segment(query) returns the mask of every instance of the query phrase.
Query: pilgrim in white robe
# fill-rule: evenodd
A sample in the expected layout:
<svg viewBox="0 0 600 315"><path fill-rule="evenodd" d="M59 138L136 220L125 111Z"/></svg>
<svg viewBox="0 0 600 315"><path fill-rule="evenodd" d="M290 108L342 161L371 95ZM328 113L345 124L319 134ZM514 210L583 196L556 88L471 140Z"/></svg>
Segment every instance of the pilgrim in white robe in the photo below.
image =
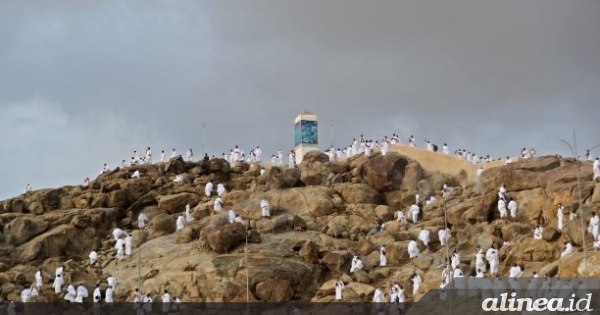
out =
<svg viewBox="0 0 600 315"><path fill-rule="evenodd" d="M131 235L127 235L124 241L125 247L125 255L129 256L130 255L132 254L132 237Z"/></svg>
<svg viewBox="0 0 600 315"><path fill-rule="evenodd" d="M223 184L221 183L220 182L217 186L217 192L219 197L221 197L226 191L226 190Z"/></svg>
<svg viewBox="0 0 600 315"><path fill-rule="evenodd" d="M144 298L143 303L144 303L142 309L143 307L143 311L147 313L151 313L152 311L152 306L153 300L152 298L149 294Z"/></svg>
<svg viewBox="0 0 600 315"><path fill-rule="evenodd" d="M490 253L488 261L490 265L490 271L493 276L497 275L498 273L499 262L499 258L496 251L495 250Z"/></svg>
<svg viewBox="0 0 600 315"><path fill-rule="evenodd" d="M387 265L387 260L385 247L383 246L381 246L380 251L380 262L379 266L381 266L383 267Z"/></svg>
<svg viewBox="0 0 600 315"><path fill-rule="evenodd" d="M219 213L222 209L223 204L223 200L219 197L214 201L213 207L215 212Z"/></svg>
<svg viewBox="0 0 600 315"><path fill-rule="evenodd" d="M261 216L264 218L270 218L270 207L269 203L267 199L262 199L260 203L261 211L262 211Z"/></svg>
<svg viewBox="0 0 600 315"><path fill-rule="evenodd" d="M123 247L124 243L124 239L120 238L119 238L116 243L114 249L115 247L115 251L118 252L121 247Z"/></svg>
<svg viewBox="0 0 600 315"><path fill-rule="evenodd" d="M57 276L54 281L53 283L53 287L57 295L61 293L62 291L62 285L64 284L64 280L63 280L62 276Z"/></svg>
<svg viewBox="0 0 600 315"><path fill-rule="evenodd" d="M90 251L89 257L90 261L90 265L93 265L98 259L98 253L96 251L92 251L91 253Z"/></svg>
<svg viewBox="0 0 600 315"><path fill-rule="evenodd" d="M510 211L510 215L512 219L516 219L517 211L518 205L517 207L517 202L514 200L510 200L508 204L508 208Z"/></svg>
<svg viewBox="0 0 600 315"><path fill-rule="evenodd" d="M460 259L460 255L456 252L455 252L452 257L451 260L451 265L453 269L457 269L459 266L461 261Z"/></svg>
<svg viewBox="0 0 600 315"><path fill-rule="evenodd" d="M501 219L506 217L507 215L507 211L505 201L502 199L501 198L498 202L498 208L500 215L500 217Z"/></svg>
<svg viewBox="0 0 600 315"><path fill-rule="evenodd" d="M476 270L480 270L482 272L486 272L486 263L484 260L484 254L480 252L475 255L476 261L476 265L475 263Z"/></svg>
<svg viewBox="0 0 600 315"><path fill-rule="evenodd" d="M36 287L40 291L43 285L43 278L41 270L38 270L35 275L35 279Z"/></svg>
<svg viewBox="0 0 600 315"><path fill-rule="evenodd" d="M99 285L97 285L93 293L93 299L96 299L96 297L100 298L101 296L101 291Z"/></svg>
<svg viewBox="0 0 600 315"><path fill-rule="evenodd" d="M593 163L592 167L593 171L593 180L596 181L599 179L600 179L600 159L598 158L597 157Z"/></svg>
<svg viewBox="0 0 600 315"><path fill-rule="evenodd" d="M410 209L410 211L413 223L417 223L418 222L419 212L420 214L420 209L418 205L417 204L413 204Z"/></svg>
<svg viewBox="0 0 600 315"><path fill-rule="evenodd" d="M140 177L140 173L139 170L136 170L131 176L131 178L138 178Z"/></svg>
<svg viewBox="0 0 600 315"><path fill-rule="evenodd" d="M32 290L28 288L21 291L21 300L23 303L27 303L31 297L32 295Z"/></svg>
<svg viewBox="0 0 600 315"><path fill-rule="evenodd" d="M117 249L117 253L116 257L119 262L125 258L125 246L124 244L119 248Z"/></svg>
<svg viewBox="0 0 600 315"><path fill-rule="evenodd" d="M354 273L355 271L362 270L364 267L362 261L357 257L359 256L354 256L351 267L350 273Z"/></svg>
<svg viewBox="0 0 600 315"><path fill-rule="evenodd" d="M411 240L408 245L407 248L408 253L411 260L412 259L418 257L420 253L419 248L418 250L417 242L413 240Z"/></svg>
<svg viewBox="0 0 600 315"><path fill-rule="evenodd" d="M176 224L176 231L182 230L184 228L185 220L183 216L179 216L177 219Z"/></svg>
<svg viewBox="0 0 600 315"><path fill-rule="evenodd" d="M88 290L83 285L79 285L77 288L77 292L76 301L78 303L83 303L83 302L88 296Z"/></svg>
<svg viewBox="0 0 600 315"><path fill-rule="evenodd" d="M515 278L520 277L522 276L523 272L520 266L516 265L513 265L510 269L509 273L509 277L511 278Z"/></svg>
<svg viewBox="0 0 600 315"><path fill-rule="evenodd" d="M342 294L345 286L343 282L339 280L337 281L336 281L334 285L335 287L335 300L337 301L341 301L342 299Z"/></svg>
<svg viewBox="0 0 600 315"><path fill-rule="evenodd" d="M417 295L419 288L422 282L422 278L417 274L413 277L412 282L413 280L413 297Z"/></svg>
<svg viewBox="0 0 600 315"><path fill-rule="evenodd" d="M228 210L228 216L230 223L234 223L236 218L236 214L234 210L233 209L229 209L231 210Z"/></svg>
<svg viewBox="0 0 600 315"><path fill-rule="evenodd" d="M599 232L600 218L594 212L593 215L591 219L590 220L590 227L589 229L594 238L594 239L598 238Z"/></svg>
<svg viewBox="0 0 600 315"><path fill-rule="evenodd" d="M114 293L114 287L113 289L110 285L106 290L105 293L105 302L108 303L114 303L113 295Z"/></svg>
<svg viewBox="0 0 600 315"><path fill-rule="evenodd" d="M574 249L571 243L566 243L564 248L565 248L563 252L561 253L561 257L565 256L566 255L570 254L574 252Z"/></svg>
<svg viewBox="0 0 600 315"><path fill-rule="evenodd" d="M374 291L373 303L380 303L384 302L384 295L382 290L378 288Z"/></svg>
<svg viewBox="0 0 600 315"><path fill-rule="evenodd" d="M557 211L557 228L560 232L562 230L563 226L563 222L564 212L563 214L564 207L561 205L560 205Z"/></svg>
<svg viewBox="0 0 600 315"><path fill-rule="evenodd" d="M192 215L191 214L191 210L189 202L186 206L186 215L185 219L187 223L194 221L194 219Z"/></svg>
<svg viewBox="0 0 600 315"><path fill-rule="evenodd" d="M541 240L542 238L543 231L543 227L539 226L534 230L534 239L537 240Z"/></svg>
<svg viewBox="0 0 600 315"><path fill-rule="evenodd" d="M428 247L428 243L430 242L430 231L426 229L422 229L419 234L418 239L421 240L424 244L424 245Z"/></svg>
<svg viewBox="0 0 600 315"><path fill-rule="evenodd" d="M112 233L114 237L115 241L116 241L122 236L126 236L126 232L119 228L115 228Z"/></svg>
<svg viewBox="0 0 600 315"><path fill-rule="evenodd" d="M75 302L75 301L77 294L75 287L71 284L67 287L67 288L65 296L64 295L64 300L70 301L71 302Z"/></svg>
<svg viewBox="0 0 600 315"><path fill-rule="evenodd" d="M212 193L213 188L213 184L210 180L205 186L205 193L206 197L210 198Z"/></svg>
<svg viewBox="0 0 600 315"><path fill-rule="evenodd" d="M162 300L163 304L162 307L163 313L165 313L169 312L170 308L171 298L169 293L165 290L164 295L163 293Z"/></svg>
<svg viewBox="0 0 600 315"><path fill-rule="evenodd" d="M142 212L140 212L140 214L138 216L138 227L139 229L143 229L144 228L146 223L149 222L149 218Z"/></svg>
<svg viewBox="0 0 600 315"><path fill-rule="evenodd" d="M438 232L438 237L440 241L440 245L443 246L445 246L450 238L451 236L450 229L446 228L442 229L441 228Z"/></svg>

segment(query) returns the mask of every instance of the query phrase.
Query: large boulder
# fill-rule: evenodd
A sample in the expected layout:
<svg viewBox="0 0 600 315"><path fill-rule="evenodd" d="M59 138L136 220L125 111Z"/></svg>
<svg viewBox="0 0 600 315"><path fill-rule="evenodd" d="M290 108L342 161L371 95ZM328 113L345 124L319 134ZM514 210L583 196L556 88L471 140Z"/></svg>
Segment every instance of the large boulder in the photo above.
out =
<svg viewBox="0 0 600 315"><path fill-rule="evenodd" d="M595 252L587 251L587 275L586 272L586 263L583 252L578 252L567 255L560 258L558 268L558 277L564 278L589 277L591 278L600 277L600 252Z"/></svg>
<svg viewBox="0 0 600 315"><path fill-rule="evenodd" d="M381 192L396 190L401 188L407 165L409 164L409 160L405 157L392 153L385 156L381 155L370 158L363 166L362 178L364 181L375 189Z"/></svg>
<svg viewBox="0 0 600 315"><path fill-rule="evenodd" d="M332 186L338 193L342 195L343 200L347 203L366 204L382 204L384 199L381 193L380 193L372 187L366 184L352 184L345 183Z"/></svg>
<svg viewBox="0 0 600 315"><path fill-rule="evenodd" d="M235 247L241 243L246 240L246 231L244 225L237 223L220 226L210 229L206 234L206 239L211 249L217 253L221 254L226 253L231 249Z"/></svg>
<svg viewBox="0 0 600 315"><path fill-rule="evenodd" d="M164 196L158 197L158 208L165 210L168 214L173 214L185 211L185 206L189 203L192 208L197 204L199 200L199 195L192 193L179 193L171 195Z"/></svg>
<svg viewBox="0 0 600 315"><path fill-rule="evenodd" d="M166 235L175 232L176 228L176 223L173 217L165 213L161 213L154 217L153 217L149 227L150 233L152 237L156 237Z"/></svg>
<svg viewBox="0 0 600 315"><path fill-rule="evenodd" d="M96 240L96 232L94 228L79 229L71 225L65 224L54 228L34 238L22 246L19 255L19 261L26 263L39 259L43 259L51 257L70 256L82 258L94 248Z"/></svg>
<svg viewBox="0 0 600 315"><path fill-rule="evenodd" d="M325 254L320 262L329 269L332 273L339 275L345 273L349 271L351 266L350 266L352 259L353 255L349 252L345 251L330 251Z"/></svg>
<svg viewBox="0 0 600 315"><path fill-rule="evenodd" d="M329 161L329 159L328 155L320 151L310 151L308 152L303 156L302 163L313 163L318 162L325 163Z"/></svg>
<svg viewBox="0 0 600 315"><path fill-rule="evenodd" d="M307 186L316 185L324 185L326 181L328 173L328 168L325 167L323 162L317 162L309 163L311 162L302 162L299 166L300 174L300 178L301 182Z"/></svg>
<svg viewBox="0 0 600 315"><path fill-rule="evenodd" d="M20 245L28 241L34 237L46 231L49 226L48 222L36 218L22 217L17 217L4 226L4 233L5 237L9 244L16 246Z"/></svg>
<svg viewBox="0 0 600 315"><path fill-rule="evenodd" d="M337 211L331 197L336 193L329 188L318 186L312 186L308 187L304 187L273 191L269 191L266 195L272 209L279 209L287 212L293 215L311 214L312 216L319 217L329 215ZM260 200L257 198L253 209L259 209ZM238 205L235 205L237 211Z"/></svg>
<svg viewBox="0 0 600 315"><path fill-rule="evenodd" d="M293 296L294 292L290 285L290 281L286 279L275 279L271 280L268 280L261 282L256 285L255 293L257 298L264 302L285 302L290 301Z"/></svg>

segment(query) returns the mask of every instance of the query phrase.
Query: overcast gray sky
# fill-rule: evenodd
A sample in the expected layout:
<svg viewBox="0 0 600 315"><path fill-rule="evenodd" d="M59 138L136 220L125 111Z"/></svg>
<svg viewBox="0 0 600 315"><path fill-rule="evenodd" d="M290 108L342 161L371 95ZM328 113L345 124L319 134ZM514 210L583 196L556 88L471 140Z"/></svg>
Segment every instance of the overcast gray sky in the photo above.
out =
<svg viewBox="0 0 600 315"><path fill-rule="evenodd" d="M248 150L259 144L268 157L277 149L289 150L293 145L293 119L304 108L320 115L320 142L323 147L330 144L330 120L334 120L334 144L341 147L361 133L374 140L396 131L405 140L412 133L421 145L426 137L439 145L446 141L453 150L459 147L494 156L517 155L520 148L534 146L540 154L567 153L558 139L571 137L571 129L577 128L580 151L600 143L600 1L523 0L483 1L345 1L183 1L22 1L0 1L0 189L0 200L22 193L28 181L35 189L81 183L86 176L95 177L106 161L113 168L123 159L130 159L133 150L151 146L154 151L191 148L201 157L203 121L207 152L218 155L237 144Z"/></svg>

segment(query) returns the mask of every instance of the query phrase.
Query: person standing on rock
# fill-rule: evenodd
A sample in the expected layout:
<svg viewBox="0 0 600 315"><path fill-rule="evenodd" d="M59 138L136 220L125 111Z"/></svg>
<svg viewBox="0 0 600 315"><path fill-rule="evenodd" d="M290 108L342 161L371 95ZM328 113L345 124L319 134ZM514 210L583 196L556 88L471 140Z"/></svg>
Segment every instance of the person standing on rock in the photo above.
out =
<svg viewBox="0 0 600 315"><path fill-rule="evenodd" d="M499 211L500 215L500 219L502 219L506 217L507 215L506 203L505 203L504 199L499 199L498 201L498 205L497 207Z"/></svg>
<svg viewBox="0 0 600 315"><path fill-rule="evenodd" d="M593 180L597 182L600 181L600 159L598 158L597 157L593 163L592 170L593 168Z"/></svg>
<svg viewBox="0 0 600 315"><path fill-rule="evenodd" d="M126 248L125 250L125 245L123 242L120 247L121 248L118 248L116 257L117 259L116 263L125 259L125 254Z"/></svg>
<svg viewBox="0 0 600 315"><path fill-rule="evenodd" d="M489 261L490 267L490 272L492 277L496 277L498 276L499 258L496 250L492 250L489 256L488 263Z"/></svg>
<svg viewBox="0 0 600 315"><path fill-rule="evenodd" d="M510 268L509 275L510 278L514 278L521 277L523 273L523 272L521 268L518 264L514 263L512 267Z"/></svg>
<svg viewBox="0 0 600 315"><path fill-rule="evenodd" d="M458 268L461 262L459 253L455 250L452 256L452 261L451 263L452 267L454 270Z"/></svg>
<svg viewBox="0 0 600 315"><path fill-rule="evenodd" d="M561 204L559 204L557 212L557 230L562 231L563 225L564 210L564 206Z"/></svg>
<svg viewBox="0 0 600 315"><path fill-rule="evenodd" d="M385 267L387 264L387 260L385 247L383 246L381 246L380 251L380 262L379 266L381 267Z"/></svg>
<svg viewBox="0 0 600 315"><path fill-rule="evenodd" d="M187 223L189 223L193 221L194 220L191 214L191 210L189 202L186 206L186 215L185 219Z"/></svg>
<svg viewBox="0 0 600 315"><path fill-rule="evenodd" d="M193 152L191 148L189 148L186 153L186 161L191 162L192 162L193 156Z"/></svg>
<svg viewBox="0 0 600 315"><path fill-rule="evenodd" d="M214 210L215 213L219 213L222 209L223 203L223 199L222 201L221 197L217 197L215 201L214 202L213 206Z"/></svg>
<svg viewBox="0 0 600 315"><path fill-rule="evenodd" d="M93 293L94 300L97 296L99 298L101 297L101 293L100 286L99 284L96 284L96 287Z"/></svg>
<svg viewBox="0 0 600 315"><path fill-rule="evenodd" d="M396 212L397 222L399 222L401 226L401 230L405 227L409 226L408 225L405 215L401 210L399 210Z"/></svg>
<svg viewBox="0 0 600 315"><path fill-rule="evenodd" d="M163 293L162 300L163 304L162 309L163 313L166 313L170 311L170 302L171 298L170 295L167 290L164 290L164 295Z"/></svg>
<svg viewBox="0 0 600 315"><path fill-rule="evenodd" d="M98 259L98 253L95 251L91 251L88 257L89 257L90 261L90 266L93 266Z"/></svg>
<svg viewBox="0 0 600 315"><path fill-rule="evenodd" d="M210 181L208 181L205 186L205 194L207 198L210 198L212 193L213 187L213 183Z"/></svg>
<svg viewBox="0 0 600 315"><path fill-rule="evenodd" d="M499 189L498 194L499 199L506 201L506 195L507 191L504 182Z"/></svg>
<svg viewBox="0 0 600 315"><path fill-rule="evenodd" d="M165 151L163 150L161 150L160 161L162 164L165 160Z"/></svg>
<svg viewBox="0 0 600 315"><path fill-rule="evenodd" d="M419 221L418 220L420 212L420 208L419 207L416 203L412 205L409 211L410 211L411 217L414 225L415 224Z"/></svg>
<svg viewBox="0 0 600 315"><path fill-rule="evenodd" d="M418 248L417 243L415 240L411 240L408 245L407 248L408 253L411 260L411 262L412 262L414 258L418 257L420 253Z"/></svg>
<svg viewBox="0 0 600 315"><path fill-rule="evenodd" d="M38 268L38 269L35 275L35 282L37 290L41 292L43 284L43 277L42 273L41 268Z"/></svg>
<svg viewBox="0 0 600 315"><path fill-rule="evenodd" d="M143 301L144 302L143 309L146 313L148 313L152 312L152 306L153 300L150 294L147 294Z"/></svg>
<svg viewBox="0 0 600 315"><path fill-rule="evenodd" d="M398 298L399 289L400 289L396 281L390 288L390 303L394 303L397 302Z"/></svg>
<svg viewBox="0 0 600 315"><path fill-rule="evenodd" d="M113 287L109 285L105 292L105 302L109 304L109 305L113 305L111 304L114 303L113 297L114 289Z"/></svg>
<svg viewBox="0 0 600 315"><path fill-rule="evenodd" d="M350 273L353 273L364 268L362 261L360 260L358 256L354 256L353 260L352 261Z"/></svg>
<svg viewBox="0 0 600 315"><path fill-rule="evenodd" d="M599 232L600 224L600 219L596 213L594 212L592 212L592 218L590 219L588 231L589 230L593 236L594 239L597 239L600 231Z"/></svg>
<svg viewBox="0 0 600 315"><path fill-rule="evenodd" d="M415 274L412 279L413 285L413 299L415 298L418 293L420 286L422 282L422 279L420 275L415 273Z"/></svg>
<svg viewBox="0 0 600 315"><path fill-rule="evenodd" d="M223 184L222 183L218 183L217 188L217 193L219 197L223 197L222 196L226 191L226 190Z"/></svg>
<svg viewBox="0 0 600 315"><path fill-rule="evenodd" d="M382 289L380 288L376 288L374 292L373 303L383 303L384 301L384 294ZM377 309L380 309L380 307L377 307Z"/></svg>
<svg viewBox="0 0 600 315"><path fill-rule="evenodd" d="M342 282L339 277L334 284L335 290L335 300L338 301L342 301L343 289L344 291L345 286L343 282Z"/></svg>
<svg viewBox="0 0 600 315"><path fill-rule="evenodd" d="M534 240L540 240L542 239L543 227L540 225L539 225L535 228L534 233Z"/></svg>
<svg viewBox="0 0 600 315"><path fill-rule="evenodd" d="M571 243L567 242L565 244L564 251L562 252L560 257L562 257L566 255L570 254L574 252L574 249Z"/></svg>
<svg viewBox="0 0 600 315"><path fill-rule="evenodd" d="M483 273L486 272L486 263L484 259L484 255L482 251L478 251L475 256L476 257L476 261L475 268L479 271Z"/></svg>
<svg viewBox="0 0 600 315"><path fill-rule="evenodd" d="M518 206L516 201L512 198L509 199L508 207L510 214L512 220L516 220L517 216L517 212Z"/></svg>
<svg viewBox="0 0 600 315"><path fill-rule="evenodd" d="M430 241L430 231L424 228L420 231L418 238L418 239L422 241L427 248Z"/></svg>
<svg viewBox="0 0 600 315"><path fill-rule="evenodd" d="M129 233L125 238L124 245L125 243L125 254L126 256L130 256L132 252L132 237Z"/></svg>
<svg viewBox="0 0 600 315"><path fill-rule="evenodd" d="M451 236L451 232L449 228L443 228L438 231L438 236L440 243L441 246L446 246L448 241L449 240Z"/></svg>
<svg viewBox="0 0 600 315"><path fill-rule="evenodd" d="M178 216L176 223L176 231L182 230L184 228L185 220L183 216Z"/></svg>
<svg viewBox="0 0 600 315"><path fill-rule="evenodd" d="M268 200L263 198L260 203L260 205L262 213L261 212L262 218L270 218L270 206Z"/></svg>
<svg viewBox="0 0 600 315"><path fill-rule="evenodd" d="M138 227L140 230L144 228L147 222L149 222L149 218L142 212L140 212L140 213L138 216Z"/></svg>
<svg viewBox="0 0 600 315"><path fill-rule="evenodd" d="M292 169L296 166L295 155L294 151L292 149L288 155L288 166L291 170Z"/></svg>

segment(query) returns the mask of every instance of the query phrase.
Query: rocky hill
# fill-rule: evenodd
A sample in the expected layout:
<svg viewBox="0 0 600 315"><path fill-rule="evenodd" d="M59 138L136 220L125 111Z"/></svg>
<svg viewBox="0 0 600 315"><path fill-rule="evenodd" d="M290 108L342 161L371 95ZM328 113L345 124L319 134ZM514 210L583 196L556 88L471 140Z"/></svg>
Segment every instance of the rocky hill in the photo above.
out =
<svg viewBox="0 0 600 315"><path fill-rule="evenodd" d="M37 267L43 268L44 291L38 300L57 300L51 287L55 268L62 263L72 284L83 283L91 291L98 281L106 289L106 276L116 276L120 282L115 293L115 301L130 301L134 289L139 286L158 301L163 290L168 289L185 302L218 301L333 301L333 280L340 276L345 283L344 301L369 301L376 286L387 287L391 281L398 281L406 290L408 302L417 300L430 288L439 288L441 268L448 252L458 251L462 259L461 269L468 275L473 271L475 248L500 247L501 274L508 275L508 266L515 262L524 265L526 277L534 272L565 277L585 277L580 220L568 221L569 213L579 206L576 169L580 162L551 156L517 161L504 167L503 162L486 163L484 173L478 179L475 167L460 158L397 145L389 155L359 156L331 164L323 153L312 152L294 169L264 164L266 172L260 176L261 165L236 162L231 165L222 159L194 162L175 159L166 163L114 170L93 180L88 187L74 186L34 191L0 203L0 299L20 301L19 292L32 284ZM592 181L591 163L583 162L581 168L581 196L586 223L600 204L600 185ZM249 223L247 254L245 225L228 223L226 210L219 214L212 213L214 198L205 197L204 186L209 181L224 183L228 191L223 197L225 210L233 209ZM423 206L423 220L402 230L393 218L397 210L407 211L416 195L437 197L437 203ZM116 226L133 234L134 252L126 260L116 263L112 231ZM504 182L509 196L519 202L518 220L500 220L497 208L497 191ZM411 263L407 253L408 241L416 239L422 227L431 230L432 244L427 248L419 241L421 255ZM592 251L593 236L587 234L589 276L600 276L600 256ZM192 206L194 221L176 232L176 218L183 213L188 203ZM440 246L436 232L445 225L445 212L452 232L448 248ZM558 203L565 205L565 227L561 233L555 229ZM413 297L410 277L417 272L425 279L417 295ZM349 270L354 253L362 258L366 268L350 275ZM272 219L262 219L259 204L264 197L270 202ZM137 229L137 216L142 211L150 217L151 223L143 230ZM574 243L577 252L559 259L565 241ZM386 267L379 267L379 246L386 246L388 263ZM533 228L538 224L545 226L543 240L533 240ZM100 262L91 267L87 256L94 249L100 254ZM442 199L441 190L445 183L454 189L450 196ZM376 233L377 219L387 223L383 231ZM172 182L176 174L183 174L183 183ZM141 178L130 178L135 169L140 171Z"/></svg>

